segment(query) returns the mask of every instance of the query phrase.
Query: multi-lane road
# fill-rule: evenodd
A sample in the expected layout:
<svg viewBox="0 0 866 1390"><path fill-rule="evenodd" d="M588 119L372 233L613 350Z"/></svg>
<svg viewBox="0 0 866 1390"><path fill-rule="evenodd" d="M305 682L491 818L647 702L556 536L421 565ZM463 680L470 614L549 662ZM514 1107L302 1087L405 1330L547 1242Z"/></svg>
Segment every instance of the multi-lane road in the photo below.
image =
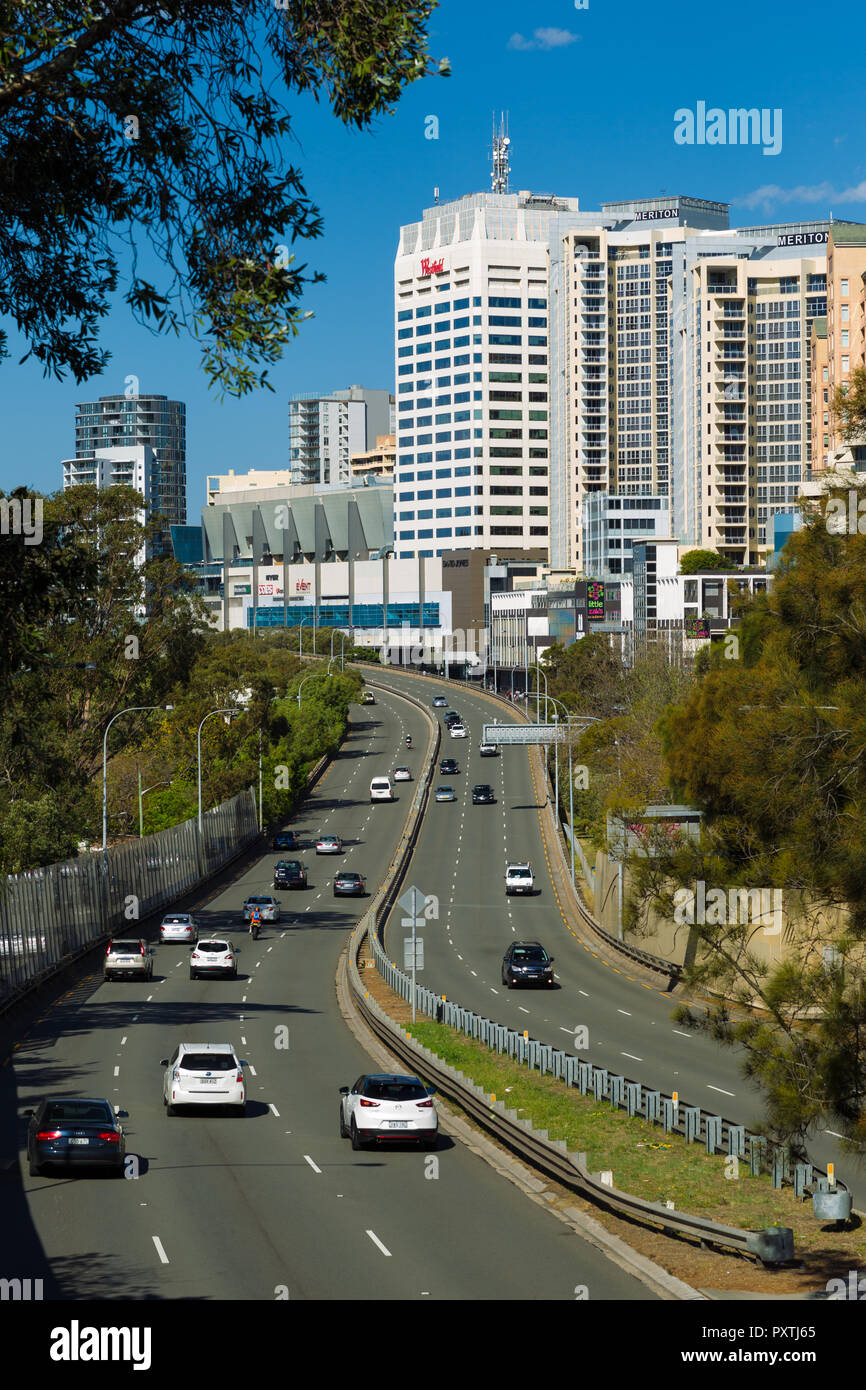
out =
<svg viewBox="0 0 866 1390"><path fill-rule="evenodd" d="M544 844L541 811L546 802L546 789L534 780L525 747L504 747L498 759L478 756L482 725L509 718L509 710L465 686L403 675L393 667L373 679L432 706L433 695L447 693L450 705L464 716L469 738L452 740L444 728L440 756L454 756L461 767L460 775L441 778L457 791L457 802L430 805L410 870L413 884L440 899L440 920L426 923L424 985L498 1022L529 1031L531 1036L558 1048L573 1046L578 1026L588 1029L589 1049L577 1055L664 1093L678 1092L681 1103L699 1105L753 1129L760 1128L761 1100L740 1071L742 1056L680 1026L670 1018L675 1000L645 979L631 978L627 958L614 966L581 944L569 914L558 904L547 858L556 848ZM508 990L501 982L501 960L510 941L539 939L555 959L556 988L543 991ZM854 1193L855 1207L866 1209L866 1175L853 1158L842 1153L835 1136L827 1129L809 1141L810 1156L824 1167L829 1160ZM506 898L504 877L507 860L530 860L535 874L536 896ZM498 798L495 805L472 805L471 788L477 782L490 782Z"/></svg>
<svg viewBox="0 0 866 1390"><path fill-rule="evenodd" d="M293 823L305 847L323 830L341 835L347 847L342 861L301 850L310 872L308 890L282 894L283 919L253 943L241 926L240 904L251 891L270 892L274 853L265 853L198 912L204 929L230 934L242 947L238 980L189 980L186 947L158 946L153 982L103 982L99 968L35 1021L0 1073L5 1152L18 1148L20 1169L0 1182L4 1278L43 1278L46 1297L73 1299L573 1299L576 1286L586 1286L592 1299L652 1299L650 1290L445 1133L434 1178L426 1154L406 1148L355 1152L338 1137L338 1087L378 1068L346 1027L335 994L336 965L361 904L333 897L331 883L337 864L364 872L373 892L391 862L413 786L404 786L397 804L369 804L369 778L407 762L419 771L428 728L425 716L394 693L381 693L377 706L354 709L351 735ZM538 861L535 801L524 755L477 763L480 706L472 701L472 741L447 749L473 765L458 778L459 803L431 806L411 876L442 899L444 915L429 943L428 981L509 1020L529 1008L534 1033L591 1019L570 995L586 985L586 963L575 941L555 942L549 895L509 905L500 886L506 854L521 853ZM138 1178L26 1176L23 1112L45 1094L104 1096L127 1112L128 1150L139 1162ZM161 1101L161 1061L177 1042L229 1041L247 1063L248 1114L244 1119L205 1114L167 1117ZM553 944L564 989L542 1000L494 997L503 942L532 922L531 932ZM471 808L461 793L470 779L495 781L499 806ZM657 1000L655 1022L661 1033L666 1005ZM405 732L413 734L414 752L404 750ZM593 983L600 1009L608 997Z"/></svg>

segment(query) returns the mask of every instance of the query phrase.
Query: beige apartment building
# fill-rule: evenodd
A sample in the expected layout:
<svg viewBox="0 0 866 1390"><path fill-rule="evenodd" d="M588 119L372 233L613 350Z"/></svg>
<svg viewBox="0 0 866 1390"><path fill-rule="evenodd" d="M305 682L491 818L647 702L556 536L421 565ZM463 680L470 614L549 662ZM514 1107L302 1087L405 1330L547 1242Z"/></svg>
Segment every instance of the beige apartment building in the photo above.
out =
<svg viewBox="0 0 866 1390"><path fill-rule="evenodd" d="M866 441L851 448L842 437L840 420L833 415L832 404L835 391L849 382L853 369L866 366L866 225L848 222L833 222L829 229L827 267L827 313L824 339L816 326L813 336L813 362L821 374L820 390L813 391L812 402L813 455L816 471L841 465L866 464Z"/></svg>
<svg viewBox="0 0 866 1390"><path fill-rule="evenodd" d="M396 463L396 434L377 435L375 448L351 455L350 464L353 482L371 476L382 476L393 477Z"/></svg>

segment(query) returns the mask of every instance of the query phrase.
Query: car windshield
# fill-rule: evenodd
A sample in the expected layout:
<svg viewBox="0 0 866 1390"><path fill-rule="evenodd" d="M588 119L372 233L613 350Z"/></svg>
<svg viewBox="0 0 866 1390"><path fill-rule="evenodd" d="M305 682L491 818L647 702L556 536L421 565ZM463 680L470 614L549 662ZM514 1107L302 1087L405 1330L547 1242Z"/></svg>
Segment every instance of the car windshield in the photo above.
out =
<svg viewBox="0 0 866 1390"><path fill-rule="evenodd" d="M247 903L251 905L268 905L272 902L271 898L263 896L255 896L247 899Z"/></svg>
<svg viewBox="0 0 866 1390"><path fill-rule="evenodd" d="M358 873L351 872L339 874L340 881L358 881L360 877Z"/></svg>
<svg viewBox="0 0 866 1390"><path fill-rule="evenodd" d="M223 941L200 941L196 949L200 952L208 952L215 953L226 952L231 949L228 943Z"/></svg>
<svg viewBox="0 0 866 1390"><path fill-rule="evenodd" d="M523 947L514 949L512 957L513 961L524 963L543 963L547 961L547 952L541 947Z"/></svg>
<svg viewBox="0 0 866 1390"><path fill-rule="evenodd" d="M110 943L109 951L122 954L141 953L141 942L137 940L132 941L114 941Z"/></svg>
<svg viewBox="0 0 866 1390"><path fill-rule="evenodd" d="M237 1067L237 1061L232 1053L189 1053L184 1055L180 1061L180 1068L185 1071L230 1071Z"/></svg>
<svg viewBox="0 0 866 1390"><path fill-rule="evenodd" d="M69 1100L48 1103L42 1117L43 1121L75 1123L82 1122L114 1123L114 1116L109 1103L101 1101L84 1101Z"/></svg>
<svg viewBox="0 0 866 1390"><path fill-rule="evenodd" d="M524 866L514 866L509 870L511 877L529 877L531 872L529 867Z"/></svg>
<svg viewBox="0 0 866 1390"><path fill-rule="evenodd" d="M419 1082L387 1081L375 1079L369 1079L364 1088L364 1093L368 1098L401 1102L427 1099L427 1093L424 1088Z"/></svg>
<svg viewBox="0 0 866 1390"><path fill-rule="evenodd" d="M298 870L301 866L299 861L279 861L276 868L288 870Z"/></svg>

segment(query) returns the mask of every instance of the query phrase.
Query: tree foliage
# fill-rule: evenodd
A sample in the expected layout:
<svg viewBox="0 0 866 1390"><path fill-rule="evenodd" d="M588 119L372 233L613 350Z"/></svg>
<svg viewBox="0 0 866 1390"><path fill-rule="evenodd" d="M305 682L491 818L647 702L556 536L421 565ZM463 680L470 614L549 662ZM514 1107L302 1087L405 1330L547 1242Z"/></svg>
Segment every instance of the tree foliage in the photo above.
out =
<svg viewBox="0 0 866 1390"><path fill-rule="evenodd" d="M695 549L688 552L682 556L680 563L680 574L689 575L708 570L730 570L732 561L713 549Z"/></svg>
<svg viewBox="0 0 866 1390"><path fill-rule="evenodd" d="M428 55L425 27L436 0L283 0L254 7L239 0L72 0L48 6L37 0L0 0L0 315L10 315L46 374L83 381L103 371L110 356L99 344L99 327L124 271L123 297L137 319L162 331L190 331L200 342L207 378L224 392L240 395L269 383L267 371L299 331L303 289L324 277L294 260L292 244L321 235L322 221L298 167L285 157L293 129L284 98L304 91L327 100L338 121L361 130L392 109L406 85L437 69ZM161 268L159 284L145 277L151 260Z"/></svg>
<svg viewBox="0 0 866 1390"><path fill-rule="evenodd" d="M851 373L849 382L838 387L834 392L831 409L834 420L838 422L843 438L850 443L861 443L866 435L866 368L856 365Z"/></svg>

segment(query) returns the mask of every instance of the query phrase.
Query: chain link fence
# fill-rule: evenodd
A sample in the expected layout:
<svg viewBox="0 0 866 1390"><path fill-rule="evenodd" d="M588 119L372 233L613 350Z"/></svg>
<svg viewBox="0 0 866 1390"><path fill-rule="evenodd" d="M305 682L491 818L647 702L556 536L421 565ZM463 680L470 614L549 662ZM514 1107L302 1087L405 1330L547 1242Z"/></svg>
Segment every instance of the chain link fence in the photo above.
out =
<svg viewBox="0 0 866 1390"><path fill-rule="evenodd" d="M196 818L149 836L70 859L0 880L0 1007L104 937L120 932L137 935L139 921L185 894L235 858L259 834L255 795L251 787L204 814L201 845Z"/></svg>

